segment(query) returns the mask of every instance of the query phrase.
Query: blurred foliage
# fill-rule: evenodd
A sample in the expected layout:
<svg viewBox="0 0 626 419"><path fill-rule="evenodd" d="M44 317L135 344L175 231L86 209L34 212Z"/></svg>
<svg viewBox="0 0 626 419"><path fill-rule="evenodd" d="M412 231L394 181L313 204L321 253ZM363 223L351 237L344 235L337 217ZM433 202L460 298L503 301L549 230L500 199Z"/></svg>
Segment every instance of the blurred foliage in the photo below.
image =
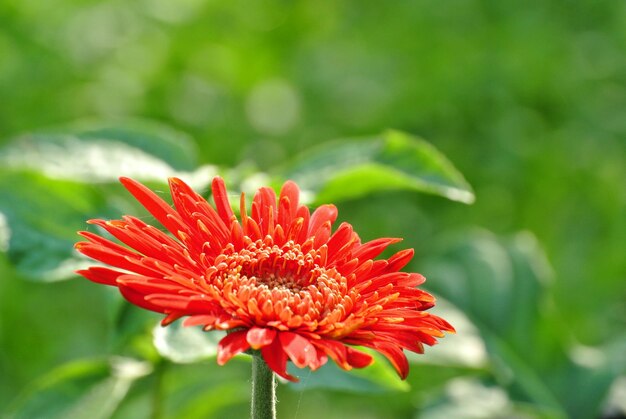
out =
<svg viewBox="0 0 626 419"><path fill-rule="evenodd" d="M399 236L418 253L410 268L427 275L427 287L449 303L434 311L455 316L459 332L413 361L408 390L381 371L375 377L347 374L328 368L303 380L299 387L281 386L279 412L284 417L476 418L507 417L597 417L601 412L626 415L624 403L626 357L626 117L626 1L417 1L371 2L144 0L138 2L74 0L3 0L0 4L0 143L0 201L0 414L13 410L23 417L43 417L40 409L53 403L57 417L82 417L97 405L99 415L119 417L246 417L248 398L248 366L244 358L219 369L213 360L181 365L152 343L156 317L127 306L115 293L81 280L46 283L65 278L81 261L70 250L75 234L90 217L112 217L140 211L114 182L119 174L135 176L162 190L165 177L179 174L202 190L216 172L246 192L264 181L277 183L287 176L309 182L309 202L337 200L341 219L351 222L364 240L382 236ZM452 197L470 193L472 185L477 201L470 207L418 191ZM424 137L437 147L394 131L372 138L390 127ZM321 163L325 176L310 176Z"/></svg>

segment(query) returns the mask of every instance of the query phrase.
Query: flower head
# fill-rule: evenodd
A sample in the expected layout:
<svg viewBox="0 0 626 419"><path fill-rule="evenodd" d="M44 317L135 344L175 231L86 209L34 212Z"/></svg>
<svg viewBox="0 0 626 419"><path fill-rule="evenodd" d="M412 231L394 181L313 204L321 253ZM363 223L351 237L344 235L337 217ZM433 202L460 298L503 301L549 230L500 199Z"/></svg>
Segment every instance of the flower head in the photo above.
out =
<svg viewBox="0 0 626 419"><path fill-rule="evenodd" d="M330 358L345 370L364 367L372 363L372 357L351 345L373 348L385 356L404 380L410 368L403 350L423 353L423 344L433 345L443 333L455 331L446 321L425 311L434 306L434 297L416 287L424 282L423 275L399 271L412 259L413 249L403 250L386 259L375 259L385 248L400 239L382 238L362 243L350 224L342 223L333 233L332 226L338 214L334 205L319 206L311 215L306 206L299 204L299 188L290 180L282 186L278 200L272 188L261 188L254 197L249 215L242 193L239 220L231 208L223 180L217 176L212 183L214 207L178 178L170 178L169 183L174 206L170 206L145 186L131 179L121 178L122 185L168 230L168 234L130 215L114 221L90 220L127 246L122 246L91 232L79 233L87 240L75 244L79 252L114 268L95 266L77 272L91 281L117 287L127 300L140 307L165 314L162 324L166 325L182 317L186 326L201 325L207 330L225 330L229 332L219 343L217 362L222 365L235 355L250 349L258 350L270 368L280 376L295 381L286 371L287 359L300 368L317 369Z"/></svg>

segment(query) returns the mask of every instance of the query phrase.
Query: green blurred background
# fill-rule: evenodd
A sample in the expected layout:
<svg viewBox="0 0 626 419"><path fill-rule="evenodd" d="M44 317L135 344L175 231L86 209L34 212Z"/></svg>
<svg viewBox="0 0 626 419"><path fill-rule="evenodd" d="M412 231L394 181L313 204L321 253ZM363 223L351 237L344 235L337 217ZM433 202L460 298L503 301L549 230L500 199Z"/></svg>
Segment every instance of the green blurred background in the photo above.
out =
<svg viewBox="0 0 626 419"><path fill-rule="evenodd" d="M429 277L426 287L467 314L472 332L486 347L485 364L444 360L439 368L422 359L413 366L410 390L303 388L281 388L280 417L508 417L624 417L626 320L626 2L613 0L554 1L428 0L364 1L291 1L141 0L136 2L72 0L3 0L0 4L0 141L7 144L17 137L86 120L110 123L135 118L155 120L191 136L197 164L217 165L225 174L234 166L269 173L306 149L340 138L371 136L391 127L426 138L449 158L473 187L477 201L471 206L405 190L384 191L338 203L341 218L352 222L365 240L380 236L399 236L418 253L411 267ZM0 412L39 377L69 361L110 354L111 315L102 308L117 303L115 296L84 280L44 283L25 279L8 256L0 258ZM199 393L199 366L178 366L164 395L190 381L206 405L218 403L205 417L246 416L247 367L244 361L218 369L213 360L202 363L214 392ZM499 288L509 280L495 274L503 257L516 263L526 250L532 266L544 263L535 292L527 294L512 286L503 302ZM112 416L141 417L147 410L141 383L130 390L136 392ZM165 417L193 417L192 403L176 401L162 412ZM528 324L510 336L519 314L506 309L533 312ZM42 219L58 206L51 200L39 208ZM442 341L463 352L462 341L451 337ZM228 377L227 387L219 388L217 377ZM505 306L490 314L480 310L492 306ZM489 399L494 411L477 403Z"/></svg>

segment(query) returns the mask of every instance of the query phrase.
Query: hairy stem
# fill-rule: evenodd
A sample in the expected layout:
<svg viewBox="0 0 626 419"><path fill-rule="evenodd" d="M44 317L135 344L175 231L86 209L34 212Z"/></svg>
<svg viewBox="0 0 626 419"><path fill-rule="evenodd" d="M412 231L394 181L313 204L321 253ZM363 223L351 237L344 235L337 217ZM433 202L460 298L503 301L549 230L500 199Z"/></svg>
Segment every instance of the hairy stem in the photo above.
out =
<svg viewBox="0 0 626 419"><path fill-rule="evenodd" d="M251 419L276 419L276 407L275 398L276 380L273 373L261 356L257 355L252 357L252 388Z"/></svg>

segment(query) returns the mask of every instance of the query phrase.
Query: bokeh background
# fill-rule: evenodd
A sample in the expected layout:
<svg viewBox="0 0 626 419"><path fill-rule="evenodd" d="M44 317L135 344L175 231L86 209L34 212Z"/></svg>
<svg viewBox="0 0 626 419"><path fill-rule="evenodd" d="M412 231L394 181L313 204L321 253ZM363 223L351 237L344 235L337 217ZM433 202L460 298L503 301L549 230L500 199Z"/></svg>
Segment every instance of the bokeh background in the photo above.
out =
<svg viewBox="0 0 626 419"><path fill-rule="evenodd" d="M414 362L409 388L390 381L358 381L331 370L329 381L280 388L280 417L436 418L441 417L625 417L626 256L626 2L611 0L554 1L430 0L363 1L183 0L98 1L78 0L3 0L0 4L0 148L0 154L32 132L64 132L64 127L90 123L125 124L130 119L152 120L184 134L198 166L206 164L235 179L246 177L235 173L272 173L305 150L343 138L370 137L392 127L426 139L449 158L473 188L477 199L472 206L409 190L381 191L338 202L341 218L351 221L364 239L398 235L418 253L411 267L429 277L426 287L442 298L442 311L458 319L460 333ZM81 279L45 281L17 266L9 246L16 240L10 213L2 221L13 233L0 258L0 412L74 400L85 400L86 387L69 372L50 374L68 363L126 352L110 338L116 325L110 307L120 305L115 295ZM240 360L220 369L213 360L171 367L162 376L139 379L113 408L100 410L101 417L245 417L247 410L248 364ZM27 209L43 225L50 214L63 211L63 203L49 199ZM16 191L31 188L32 178L0 172ZM0 207L20 208L11 194L2 191ZM72 232L84 227L70 223L58 227ZM90 207L77 195L75 211ZM56 184L71 195L71 185ZM155 408L152 398L167 400ZM30 249L19 248L21 259ZM72 164L81 164L79 152Z"/></svg>

